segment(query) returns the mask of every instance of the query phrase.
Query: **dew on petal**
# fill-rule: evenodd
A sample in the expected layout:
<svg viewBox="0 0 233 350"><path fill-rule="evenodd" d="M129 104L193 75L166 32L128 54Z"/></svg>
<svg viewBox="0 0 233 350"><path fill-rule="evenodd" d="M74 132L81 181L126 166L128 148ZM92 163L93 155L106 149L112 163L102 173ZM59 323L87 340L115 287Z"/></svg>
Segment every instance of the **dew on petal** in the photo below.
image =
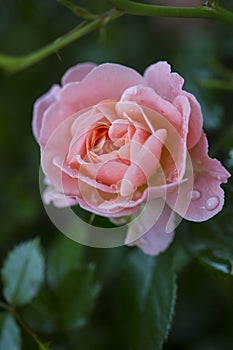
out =
<svg viewBox="0 0 233 350"><path fill-rule="evenodd" d="M220 201L219 197L215 196L211 196L213 197L208 198L206 201L205 205L206 209L211 211L212 210L216 209L220 203Z"/></svg>
<svg viewBox="0 0 233 350"><path fill-rule="evenodd" d="M193 190L189 192L188 195L188 199L193 200L198 200L201 196L201 192L198 190Z"/></svg>

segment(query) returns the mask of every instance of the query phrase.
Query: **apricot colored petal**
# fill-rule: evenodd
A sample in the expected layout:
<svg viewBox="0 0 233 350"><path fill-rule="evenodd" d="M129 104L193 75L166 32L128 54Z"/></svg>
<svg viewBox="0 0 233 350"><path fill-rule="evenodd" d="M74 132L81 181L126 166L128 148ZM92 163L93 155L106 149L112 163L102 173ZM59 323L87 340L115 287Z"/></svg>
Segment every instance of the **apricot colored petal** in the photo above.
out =
<svg viewBox="0 0 233 350"><path fill-rule="evenodd" d="M45 94L38 98L34 105L33 110L33 114L32 127L33 133L37 141L39 140L41 129L42 121L44 114L48 107L54 103L59 95L60 87L57 85L53 85L49 91Z"/></svg>
<svg viewBox="0 0 233 350"><path fill-rule="evenodd" d="M97 65L93 63L82 63L68 69L64 75L63 76L61 81L63 86L69 83L76 82L78 82L84 79L87 74Z"/></svg>
<svg viewBox="0 0 233 350"><path fill-rule="evenodd" d="M159 62L152 65L147 68L144 74L144 76L148 86L154 89L154 90L159 96L168 101L172 103L175 97L181 94L182 88L184 81L180 75L176 73L171 73L171 66L166 62Z"/></svg>

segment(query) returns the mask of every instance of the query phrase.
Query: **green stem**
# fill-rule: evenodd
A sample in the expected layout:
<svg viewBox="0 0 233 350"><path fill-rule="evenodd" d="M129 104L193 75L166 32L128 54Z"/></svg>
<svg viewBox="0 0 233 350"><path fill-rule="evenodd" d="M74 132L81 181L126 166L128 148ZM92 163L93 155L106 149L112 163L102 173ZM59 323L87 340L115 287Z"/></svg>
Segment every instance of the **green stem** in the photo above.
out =
<svg viewBox="0 0 233 350"><path fill-rule="evenodd" d="M199 18L216 19L233 25L233 13L219 6L212 4L208 3L200 7L185 7L163 6L153 5L138 3L133 1L125 0L109 0L116 8L123 11L128 14L136 15L149 16L176 17L191 18Z"/></svg>
<svg viewBox="0 0 233 350"><path fill-rule="evenodd" d="M29 326L21 317L17 312L12 306L0 301L0 308L1 308L9 312L16 320L21 326L34 340L38 345L40 350L48 350L46 346L43 344L39 338L33 331Z"/></svg>
<svg viewBox="0 0 233 350"><path fill-rule="evenodd" d="M109 0L116 8L100 15L89 22L85 21L68 33L42 48L27 55L19 56L0 54L0 68L10 72L16 72L24 69L45 58L51 54L56 52L66 46L87 34L105 25L109 22L125 14L148 16L179 17L217 19L229 23L233 25L233 13L222 8L212 1L200 7L177 7L165 6L149 5L126 0ZM84 13L82 8L82 15L90 20L94 15L84 11ZM57 0L60 2L70 6L70 2L67 0ZM73 5L72 8L74 10Z"/></svg>
<svg viewBox="0 0 233 350"><path fill-rule="evenodd" d="M43 59L53 53L54 53L85 35L108 23L108 22L117 18L122 15L122 12L117 10L112 10L107 13L101 15L96 19L89 23L83 22L77 27L63 36L57 39L53 42L42 48L33 52L30 54L22 56L15 56L0 54L0 67L10 72L16 72L24 69Z"/></svg>
<svg viewBox="0 0 233 350"><path fill-rule="evenodd" d="M98 15L91 13L84 8L76 5L71 2L72 1L66 0L57 0L57 2L63 5L70 10L77 16L87 20L89 20L87 21L95 19L99 16Z"/></svg>

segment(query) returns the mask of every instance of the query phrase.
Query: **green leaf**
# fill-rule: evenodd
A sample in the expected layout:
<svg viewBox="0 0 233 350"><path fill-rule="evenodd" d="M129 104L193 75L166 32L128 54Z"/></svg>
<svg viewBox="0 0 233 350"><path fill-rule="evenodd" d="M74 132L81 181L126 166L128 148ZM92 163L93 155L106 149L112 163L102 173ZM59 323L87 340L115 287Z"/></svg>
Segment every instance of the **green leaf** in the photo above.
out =
<svg viewBox="0 0 233 350"><path fill-rule="evenodd" d="M40 344L39 346L39 350L50 350L51 349L50 344L51 343L48 343L44 344Z"/></svg>
<svg viewBox="0 0 233 350"><path fill-rule="evenodd" d="M70 271L64 278L60 283L57 289L56 294L58 304L57 306L59 311L58 315L60 319L60 326L64 329L73 329L84 325L88 318L95 305L95 302L100 290L100 286L96 283L94 278L95 274L95 267L92 263L86 268L81 268Z"/></svg>
<svg viewBox="0 0 233 350"><path fill-rule="evenodd" d="M42 333L47 333L51 334L57 331L57 307L56 302L52 293L50 294L46 287L43 287L40 292L38 296L30 303L21 308L21 313L23 317L26 321L35 331Z"/></svg>
<svg viewBox="0 0 233 350"><path fill-rule="evenodd" d="M233 241L232 228L233 226L232 205L229 197L226 201L226 205L221 213L212 219L204 223L192 223L185 222L183 226L184 228L180 235L181 242L187 250L203 264L215 271L223 273L225 275L233 275Z"/></svg>
<svg viewBox="0 0 233 350"><path fill-rule="evenodd" d="M4 263L2 271L3 291L4 296L6 300L10 303L14 305L23 305L31 301L38 293L42 283L44 279L44 258L41 249L40 244L38 238L30 241L23 243L15 247L8 255Z"/></svg>
<svg viewBox="0 0 233 350"><path fill-rule="evenodd" d="M20 350L21 348L21 337L20 330L17 324L14 319L10 314L6 313L1 313L0 316L0 350Z"/></svg>
<svg viewBox="0 0 233 350"><path fill-rule="evenodd" d="M174 311L176 296L176 286L175 275L169 253L161 254L157 257L153 257L146 255L138 250L131 253L126 261L120 281L119 291L121 303L119 319L123 320L124 324L122 328L124 343L127 343L127 349L138 350L144 349L151 350L160 350L168 334L171 324Z"/></svg>
<svg viewBox="0 0 233 350"><path fill-rule="evenodd" d="M75 242L68 238L61 236L54 241L48 253L47 266L47 277L48 283L50 287L55 288L59 284L60 280L64 278L69 271L79 266L83 253L83 246Z"/></svg>

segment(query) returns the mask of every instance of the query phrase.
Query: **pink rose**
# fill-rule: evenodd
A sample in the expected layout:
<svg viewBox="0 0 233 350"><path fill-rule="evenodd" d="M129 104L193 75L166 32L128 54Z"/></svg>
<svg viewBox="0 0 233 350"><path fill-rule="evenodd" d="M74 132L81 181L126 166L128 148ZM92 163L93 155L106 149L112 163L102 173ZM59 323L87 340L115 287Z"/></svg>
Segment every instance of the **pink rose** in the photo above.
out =
<svg viewBox="0 0 233 350"><path fill-rule="evenodd" d="M133 223L126 238L126 244L138 244L147 254L157 254L166 249L173 237L172 228L175 212L186 219L194 221L204 221L215 215L222 209L224 201L224 193L219 184L226 181L230 175L218 160L209 158L207 140L202 128L202 115L200 105L192 94L182 90L184 80L176 73L171 73L169 65L165 62L159 62L148 67L142 76L133 69L116 64L103 64L98 66L88 63L78 65L68 70L62 78L62 85L55 85L44 95L37 100L34 106L33 127L34 134L41 148L41 162L48 186L43 196L45 203L53 202L56 207L63 207L77 205L93 213L115 219L137 213L144 203L149 203L149 209L142 211L140 220L142 229Z"/></svg>

